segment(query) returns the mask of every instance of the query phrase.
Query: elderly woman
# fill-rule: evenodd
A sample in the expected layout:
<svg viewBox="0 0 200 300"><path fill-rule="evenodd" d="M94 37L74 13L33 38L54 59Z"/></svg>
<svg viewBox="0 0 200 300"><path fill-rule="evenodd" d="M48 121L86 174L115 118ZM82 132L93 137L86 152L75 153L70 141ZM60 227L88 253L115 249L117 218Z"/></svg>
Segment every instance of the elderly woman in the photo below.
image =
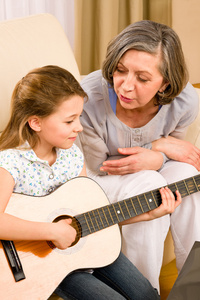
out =
<svg viewBox="0 0 200 300"><path fill-rule="evenodd" d="M125 199L186 178L197 174L199 167L199 149L182 140L188 127L196 118L198 111L198 97L193 87L188 81L188 74L180 41L178 36L170 27L150 21L141 21L130 25L109 43L105 60L102 69L89 74L81 83L88 96L89 100L85 103L82 118L83 131L80 135L82 146L85 156L88 175L98 182L103 188L111 202ZM153 286L159 289L159 276L162 263L164 242L170 225L174 241L177 267L180 271L195 240L200 240L200 209L199 192L185 198L182 203L172 214L147 222L136 223L138 216L125 221L127 225L122 227L122 236L123 240L122 249L125 254L151 282Z"/></svg>

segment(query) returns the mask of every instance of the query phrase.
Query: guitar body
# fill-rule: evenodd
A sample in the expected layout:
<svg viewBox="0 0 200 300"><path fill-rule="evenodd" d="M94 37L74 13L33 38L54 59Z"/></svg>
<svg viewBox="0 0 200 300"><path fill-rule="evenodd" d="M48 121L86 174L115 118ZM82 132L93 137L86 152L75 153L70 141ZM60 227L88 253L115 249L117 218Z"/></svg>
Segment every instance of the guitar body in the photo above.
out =
<svg viewBox="0 0 200 300"><path fill-rule="evenodd" d="M71 272L78 269L102 267L111 263L118 257L121 247L121 238L118 224L91 234L79 239L75 245L70 247L65 250L51 249L46 242L18 241L14 241L26 278L16 283L1 244L0 242L0 299L7 300L32 300L46 300L52 293L62 280ZM71 180L57 189L52 194L42 197L34 197L17 194L13 194L6 209L6 212L20 218L32 221L47 222L53 222L58 216L75 216L83 213L109 204L108 200L105 194L98 184L91 179L84 177L78 177Z"/></svg>

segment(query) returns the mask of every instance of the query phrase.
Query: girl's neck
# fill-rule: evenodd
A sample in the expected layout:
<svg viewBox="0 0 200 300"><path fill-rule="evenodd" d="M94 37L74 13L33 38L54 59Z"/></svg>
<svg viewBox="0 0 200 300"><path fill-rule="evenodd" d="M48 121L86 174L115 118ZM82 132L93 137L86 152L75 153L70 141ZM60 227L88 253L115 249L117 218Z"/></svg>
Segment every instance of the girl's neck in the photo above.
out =
<svg viewBox="0 0 200 300"><path fill-rule="evenodd" d="M55 163L57 156L56 150L55 148L47 149L41 147L41 145L36 145L33 149L33 150L37 156L39 158L43 160L48 161L48 162L50 166Z"/></svg>

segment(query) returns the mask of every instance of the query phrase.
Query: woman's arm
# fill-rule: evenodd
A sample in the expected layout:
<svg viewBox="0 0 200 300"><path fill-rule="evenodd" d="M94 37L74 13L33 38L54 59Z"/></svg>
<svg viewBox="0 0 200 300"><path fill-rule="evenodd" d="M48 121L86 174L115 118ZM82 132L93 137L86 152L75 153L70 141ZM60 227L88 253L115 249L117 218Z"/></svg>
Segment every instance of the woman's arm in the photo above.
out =
<svg viewBox="0 0 200 300"><path fill-rule="evenodd" d="M152 149L156 151L160 151L164 153L169 158L178 161L187 163L193 165L199 172L200 168L200 149L195 146L191 143L171 136L169 136L165 138L164 137L160 139L153 142L152 143Z"/></svg>
<svg viewBox="0 0 200 300"><path fill-rule="evenodd" d="M97 173L101 173L100 170L100 166L102 165L103 161L107 159L109 151L107 146L104 140L100 134L94 126L91 122L91 121L88 115L85 111L83 111L81 121L82 124L84 129L83 130L79 135L79 142L81 143L81 147L83 151L85 160L87 167L88 168L92 171Z"/></svg>
<svg viewBox="0 0 200 300"><path fill-rule="evenodd" d="M103 162L103 166L99 169L102 171L106 172L110 175L122 175L139 172L139 171L144 170L156 170L160 169L163 163L163 155L158 151L153 151L145 148L139 147L131 147L129 148L120 148L118 149L119 153L125 156L125 157L120 159L114 160L108 160Z"/></svg>
<svg viewBox="0 0 200 300"><path fill-rule="evenodd" d="M96 128L90 119L89 114L84 111L83 112L81 121L84 129L79 135L82 149L83 149L87 167L92 171L101 175L105 175L105 173L116 175L122 175L137 172L141 170L148 170L146 169L156 170L160 169L163 163L164 159L162 153L141 147L119 148L118 151L120 157L124 156L124 158L116 159L110 159L108 146L105 141L108 140L106 128L100 130L100 127ZM115 155L117 156L117 152Z"/></svg>
<svg viewBox="0 0 200 300"><path fill-rule="evenodd" d="M170 136L164 137L152 142L152 149L156 151L160 151L164 153L170 159L190 164L197 168L197 170L200 170L200 150L191 143L184 140L188 127L193 123L198 116L199 106L199 97L192 85L188 83L185 89L176 97L176 101L174 103L174 110L175 114L177 108L180 112L180 106L182 109L182 116L179 121L174 131L170 133Z"/></svg>
<svg viewBox="0 0 200 300"><path fill-rule="evenodd" d="M101 167L101 171L107 172L108 174L117 175L122 175L130 173L134 173L146 169L157 170L161 168L163 161L163 155L160 153L163 153L170 159L190 164L194 166L200 172L200 149L195 146L190 142L178 139L171 136L169 136L165 138L164 137L152 142L152 150L145 149L140 147L126 148L119 149L119 153L129 156L124 158L116 160L106 161L103 163L103 167Z"/></svg>

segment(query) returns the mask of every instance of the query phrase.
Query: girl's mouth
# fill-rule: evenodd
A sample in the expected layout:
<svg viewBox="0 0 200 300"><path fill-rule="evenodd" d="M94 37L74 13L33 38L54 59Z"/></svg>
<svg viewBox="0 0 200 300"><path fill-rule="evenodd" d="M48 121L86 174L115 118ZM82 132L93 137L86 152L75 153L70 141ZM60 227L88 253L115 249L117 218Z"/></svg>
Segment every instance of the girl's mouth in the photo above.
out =
<svg viewBox="0 0 200 300"><path fill-rule="evenodd" d="M69 139L73 141L77 140L76 139L76 137L70 137Z"/></svg>

